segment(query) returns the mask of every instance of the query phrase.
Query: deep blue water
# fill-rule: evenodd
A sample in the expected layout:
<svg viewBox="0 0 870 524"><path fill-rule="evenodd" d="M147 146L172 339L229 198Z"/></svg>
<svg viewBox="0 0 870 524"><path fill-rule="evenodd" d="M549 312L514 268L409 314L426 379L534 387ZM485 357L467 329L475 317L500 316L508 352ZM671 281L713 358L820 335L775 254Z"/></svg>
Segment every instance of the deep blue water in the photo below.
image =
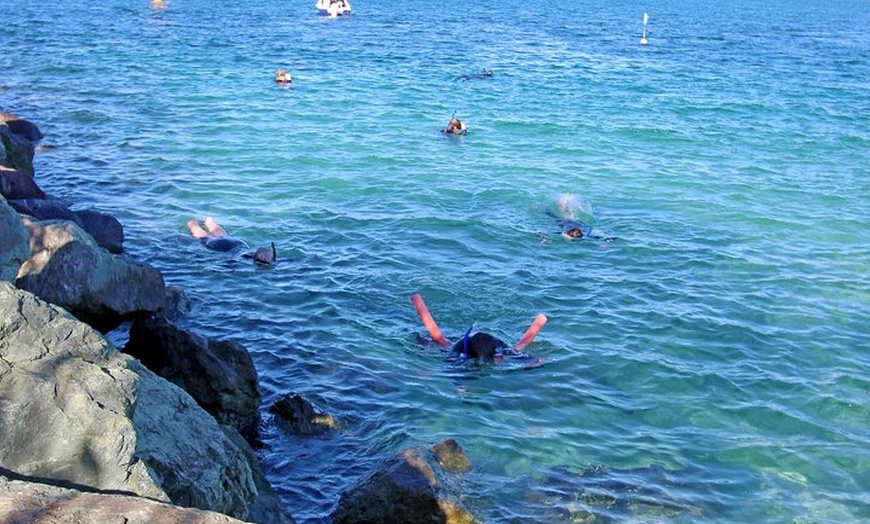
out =
<svg viewBox="0 0 870 524"><path fill-rule="evenodd" d="M255 357L267 406L279 395L296 390L342 421L342 430L324 438L287 437L266 418L264 460L269 477L300 523L325 523L342 492L393 451L456 437L475 467L452 486L480 520L491 522L639 521L684 522L861 522L870 520L870 7L867 1L574 2L563 5L506 0L493 6L446 0L426 2L356 0L352 16L333 20L317 16L312 2L165 0L162 9L145 0L0 2L0 107L36 122L48 136L36 159L37 180L47 192L116 215L126 227L128 255L156 266L192 298L193 310L180 324L199 333L241 341ZM441 350L418 342L423 330L408 298L420 291L448 338L457 339L470 324L515 343L538 311L550 319L528 351L545 362L528 370L521 361L475 366L448 361ZM186 220L210 215L253 247L275 240L282 261L270 271L206 250L186 234ZM617 241L563 240L548 213L562 193L574 195L578 216ZM438 132L454 112L471 128L467 137L442 137ZM270 82L278 66L293 73L293 87L280 89ZM649 12L648 46L639 45L643 11ZM489 79L456 79L486 68L496 71Z"/></svg>

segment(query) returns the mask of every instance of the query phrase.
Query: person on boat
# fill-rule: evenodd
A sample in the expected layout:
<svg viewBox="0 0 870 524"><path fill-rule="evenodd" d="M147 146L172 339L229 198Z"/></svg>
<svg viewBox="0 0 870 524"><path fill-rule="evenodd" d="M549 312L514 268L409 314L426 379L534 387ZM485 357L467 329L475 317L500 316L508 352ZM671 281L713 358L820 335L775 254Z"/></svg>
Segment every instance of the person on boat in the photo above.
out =
<svg viewBox="0 0 870 524"><path fill-rule="evenodd" d="M275 84L282 86L290 85L292 82L292 75L282 68L279 68L275 74Z"/></svg>
<svg viewBox="0 0 870 524"><path fill-rule="evenodd" d="M493 335L483 332L478 332L471 336L473 324L468 329L461 340L451 345L435 322L419 293L416 293L410 298L425 327L434 341L445 347L450 347L453 354L472 360L488 362L502 362L507 356L523 358L530 358L530 356L519 351L532 342L540 330L547 323L547 317L543 314L538 314L519 342L511 349L508 344ZM535 359L535 364L539 364L539 360Z"/></svg>
<svg viewBox="0 0 870 524"><path fill-rule="evenodd" d="M203 221L204 229L200 224L199 220L192 218L187 222L187 226L192 236L200 240L206 248L221 252L239 252L249 248L243 240L230 236L212 217L208 216ZM252 253L243 253L242 256L253 260L255 264L270 265L275 264L277 256L275 244L271 242L271 248L261 247Z"/></svg>
<svg viewBox="0 0 870 524"><path fill-rule="evenodd" d="M454 117L450 119L450 120L446 128L442 129L442 133L446 134L465 135L467 134L467 127L465 123Z"/></svg>

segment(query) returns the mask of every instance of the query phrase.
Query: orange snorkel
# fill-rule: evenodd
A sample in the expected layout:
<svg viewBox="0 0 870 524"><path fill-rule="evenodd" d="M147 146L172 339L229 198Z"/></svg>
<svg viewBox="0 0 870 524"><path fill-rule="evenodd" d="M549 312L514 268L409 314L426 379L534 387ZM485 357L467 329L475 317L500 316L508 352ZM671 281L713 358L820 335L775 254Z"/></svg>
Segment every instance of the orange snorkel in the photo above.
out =
<svg viewBox="0 0 870 524"><path fill-rule="evenodd" d="M423 323L433 340L446 347L451 345L443 335L426 306L420 294L416 293L410 298Z"/></svg>

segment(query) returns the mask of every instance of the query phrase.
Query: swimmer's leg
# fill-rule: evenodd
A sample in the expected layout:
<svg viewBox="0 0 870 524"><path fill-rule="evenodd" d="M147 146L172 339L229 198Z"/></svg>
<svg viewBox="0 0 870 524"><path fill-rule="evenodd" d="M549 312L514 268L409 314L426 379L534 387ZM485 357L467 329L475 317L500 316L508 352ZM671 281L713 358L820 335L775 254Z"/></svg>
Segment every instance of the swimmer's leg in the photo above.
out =
<svg viewBox="0 0 870 524"><path fill-rule="evenodd" d="M192 236L196 238L206 238L210 234L199 225L199 220L191 218L187 223L187 226Z"/></svg>
<svg viewBox="0 0 870 524"><path fill-rule="evenodd" d="M214 236L227 236L226 231L219 225L216 222L212 217L208 216L204 218L204 223L210 234Z"/></svg>

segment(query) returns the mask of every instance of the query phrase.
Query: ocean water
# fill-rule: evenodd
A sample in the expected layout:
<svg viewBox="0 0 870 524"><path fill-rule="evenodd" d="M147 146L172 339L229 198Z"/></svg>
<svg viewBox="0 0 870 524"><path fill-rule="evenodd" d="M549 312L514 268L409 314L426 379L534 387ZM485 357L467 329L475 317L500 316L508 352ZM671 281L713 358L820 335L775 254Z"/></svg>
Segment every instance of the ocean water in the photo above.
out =
<svg viewBox="0 0 870 524"><path fill-rule="evenodd" d="M870 2L840 0L573 2L562 5L506 0L493 6L447 0L413 1L356 0L353 15L333 20L318 16L311 1L115 0L92 2L0 1L0 108L36 122L47 135L35 159L38 183L51 194L116 215L125 226L129 256L151 263L190 295L193 311L178 324L204 335L239 340L253 353L267 406L283 393L299 392L342 421L342 429L322 438L284 435L265 414L263 460L268 477L300 523L327 523L341 493L396 450L455 437L474 465L450 487L485 522L867 522L870 512ZM456 341L470 325L515 343L539 311L550 320L527 351L543 362L535 368L515 359L494 366L455 362L427 339L409 298L420 291L447 337ZM281 262L273 269L259 269L236 257L207 251L187 234L186 220L209 215L252 247L275 241ZM559 195L572 195L577 216L616 241L563 240L552 217ZM438 132L453 114L469 124L467 137L444 137ZM271 80L278 66L293 73L292 88L277 88ZM492 79L461 79L486 67L495 70ZM645 10L649 45L639 45Z"/></svg>

